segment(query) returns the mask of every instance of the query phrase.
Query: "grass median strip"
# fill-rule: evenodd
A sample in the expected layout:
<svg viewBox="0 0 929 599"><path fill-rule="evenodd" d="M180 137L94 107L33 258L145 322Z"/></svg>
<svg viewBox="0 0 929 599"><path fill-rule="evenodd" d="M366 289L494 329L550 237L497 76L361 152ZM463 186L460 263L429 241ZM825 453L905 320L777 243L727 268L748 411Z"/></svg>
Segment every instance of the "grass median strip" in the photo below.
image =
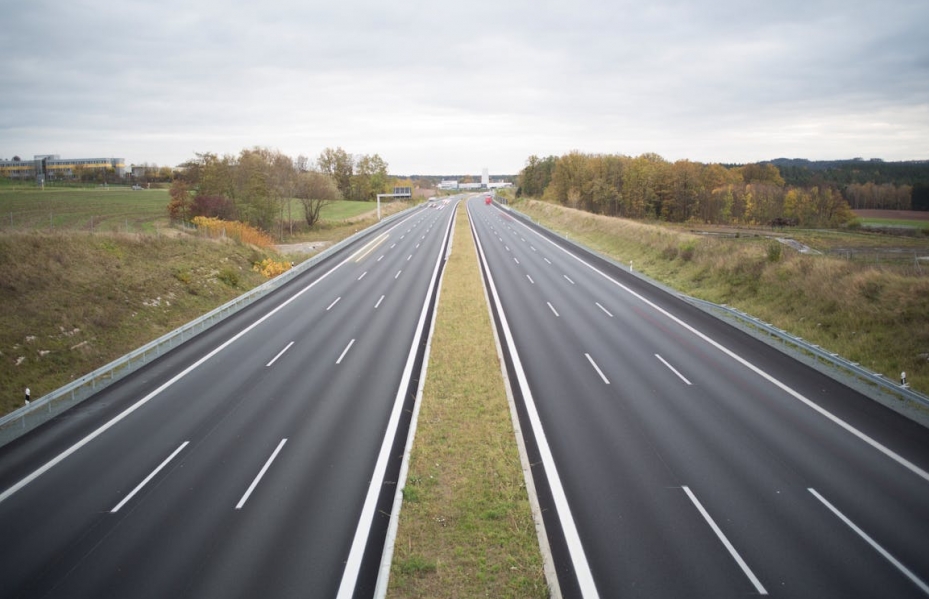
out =
<svg viewBox="0 0 929 599"><path fill-rule="evenodd" d="M392 565L388 597L418 598L489 597L547 597L548 590L501 374L466 211L463 203L459 208L453 250L446 267L431 350L430 362L409 469Z"/></svg>

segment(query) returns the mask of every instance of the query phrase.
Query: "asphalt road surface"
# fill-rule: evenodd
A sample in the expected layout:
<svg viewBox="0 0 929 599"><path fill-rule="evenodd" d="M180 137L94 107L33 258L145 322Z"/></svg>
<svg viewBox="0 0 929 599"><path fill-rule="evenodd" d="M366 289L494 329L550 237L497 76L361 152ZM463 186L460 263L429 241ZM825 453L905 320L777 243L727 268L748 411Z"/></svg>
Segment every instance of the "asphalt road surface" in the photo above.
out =
<svg viewBox="0 0 929 599"><path fill-rule="evenodd" d="M566 597L737 597L761 595L796 598L926 597L929 585L929 431L624 271L539 232L501 208L472 199L468 204L527 445L561 588Z"/></svg>
<svg viewBox="0 0 929 599"><path fill-rule="evenodd" d="M453 214L453 202L443 210L423 206L326 260L267 297L31 433L0 449L0 597L158 597L224 598L239 597L371 597L399 465L409 423L409 408L416 382Z"/></svg>

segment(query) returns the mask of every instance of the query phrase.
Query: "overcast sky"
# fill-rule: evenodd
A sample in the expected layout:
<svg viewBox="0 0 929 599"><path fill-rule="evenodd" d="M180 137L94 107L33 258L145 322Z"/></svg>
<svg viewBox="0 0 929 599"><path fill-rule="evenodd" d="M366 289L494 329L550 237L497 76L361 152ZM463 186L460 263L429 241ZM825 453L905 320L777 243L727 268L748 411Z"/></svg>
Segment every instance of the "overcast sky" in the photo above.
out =
<svg viewBox="0 0 929 599"><path fill-rule="evenodd" d="M485 166L493 174L516 174L530 155L560 155L570 151L635 155L653 151L669 160L743 163L780 157L929 159L929 3L925 0L640 0L494 1L266 0L120 0L30 0L3 4L0 13L0 159L57 153L63 157L124 157L128 162L176 165L201 152L237 154L243 148L262 146L314 159L325 147L341 147L352 154L380 154L394 174L479 174Z"/></svg>

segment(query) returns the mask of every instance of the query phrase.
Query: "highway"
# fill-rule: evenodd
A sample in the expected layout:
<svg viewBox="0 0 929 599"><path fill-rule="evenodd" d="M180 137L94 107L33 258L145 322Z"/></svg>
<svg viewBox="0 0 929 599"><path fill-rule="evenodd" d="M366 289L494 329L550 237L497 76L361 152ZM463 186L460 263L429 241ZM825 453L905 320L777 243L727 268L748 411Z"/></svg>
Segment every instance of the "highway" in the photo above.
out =
<svg viewBox="0 0 929 599"><path fill-rule="evenodd" d="M419 207L313 267L282 288L64 414L0 450L0 597L226 598L241 597L371 597L373 592L423 354L454 213L453 201L444 209Z"/></svg>
<svg viewBox="0 0 929 599"><path fill-rule="evenodd" d="M540 231L495 205L487 206L478 199L467 203L484 274L562 592L567 597L926 597L929 587L929 431L629 273Z"/></svg>

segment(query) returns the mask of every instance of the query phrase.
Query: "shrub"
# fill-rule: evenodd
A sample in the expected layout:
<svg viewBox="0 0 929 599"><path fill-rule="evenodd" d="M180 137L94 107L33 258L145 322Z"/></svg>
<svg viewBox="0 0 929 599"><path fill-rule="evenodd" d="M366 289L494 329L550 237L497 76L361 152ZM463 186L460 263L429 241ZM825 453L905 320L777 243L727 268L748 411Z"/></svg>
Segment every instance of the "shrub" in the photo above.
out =
<svg viewBox="0 0 929 599"><path fill-rule="evenodd" d="M782 253L782 247L780 243L772 243L767 246L767 257L768 261L772 263L781 261Z"/></svg>
<svg viewBox="0 0 929 599"><path fill-rule="evenodd" d="M235 204L229 199L223 196L215 195L198 195L193 200L189 211L194 218L199 216L230 221L236 218Z"/></svg>
<svg viewBox="0 0 929 599"><path fill-rule="evenodd" d="M190 283L192 279L190 271L187 269L179 269L174 272L174 277L180 282L186 285Z"/></svg>
<svg viewBox="0 0 929 599"><path fill-rule="evenodd" d="M673 261L677 257L678 253L678 248L669 245L664 248L661 253L663 258L669 261Z"/></svg>
<svg viewBox="0 0 929 599"><path fill-rule="evenodd" d="M217 279L229 286L234 288L239 286L239 274L230 268L224 268L217 274Z"/></svg>
<svg viewBox="0 0 929 599"><path fill-rule="evenodd" d="M262 274L268 278L272 278L290 269L293 264L289 262L277 261L271 258L266 258L253 266L253 270Z"/></svg>
<svg viewBox="0 0 929 599"><path fill-rule="evenodd" d="M681 244L679 250L679 255L683 261L688 262L692 260L694 256L696 249L696 243L693 241L688 241Z"/></svg>
<svg viewBox="0 0 929 599"><path fill-rule="evenodd" d="M272 238L259 229L238 221L227 221L199 216L192 219L193 224L201 231L214 238L225 236L245 244L255 245L261 247L272 247L274 243Z"/></svg>

